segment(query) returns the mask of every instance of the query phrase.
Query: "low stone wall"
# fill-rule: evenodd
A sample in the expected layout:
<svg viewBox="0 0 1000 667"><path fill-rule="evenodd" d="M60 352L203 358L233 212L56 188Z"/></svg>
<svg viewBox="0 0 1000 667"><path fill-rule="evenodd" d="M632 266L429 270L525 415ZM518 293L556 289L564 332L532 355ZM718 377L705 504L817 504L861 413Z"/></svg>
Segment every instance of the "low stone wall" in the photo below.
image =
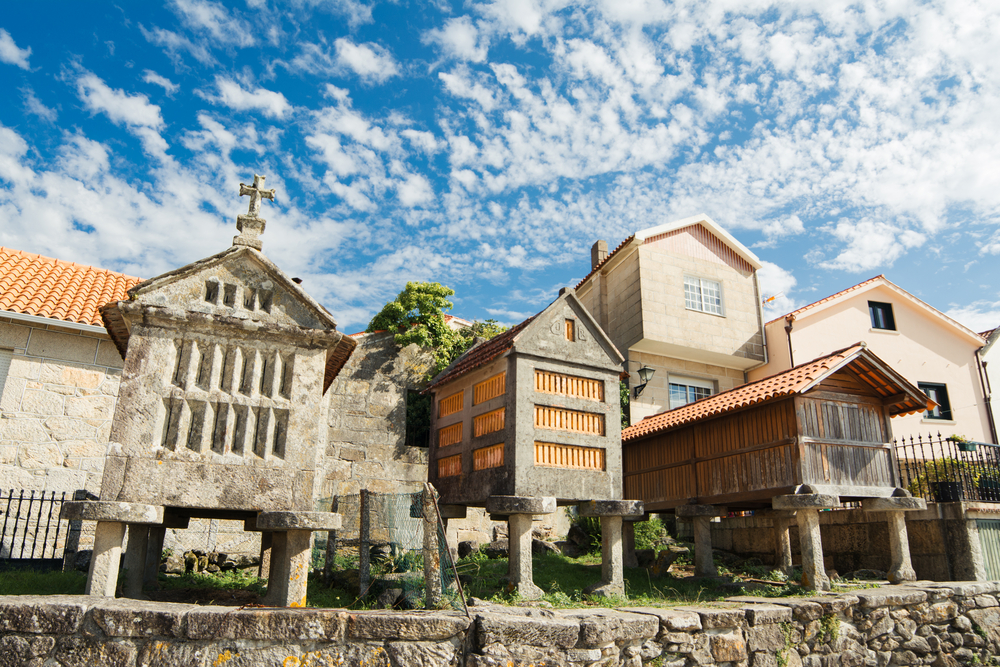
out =
<svg viewBox="0 0 1000 667"><path fill-rule="evenodd" d="M0 665L99 665L112 667L195 666L239 666L494 667L611 667L719 665L723 667L803 667L988 664L1000 651L1000 582L946 584L924 583L865 590L852 594L790 599L736 598L707 607L592 609L557 610L487 606L470 607L470 615L446 612L395 612L207 607L76 596L0 597Z"/></svg>

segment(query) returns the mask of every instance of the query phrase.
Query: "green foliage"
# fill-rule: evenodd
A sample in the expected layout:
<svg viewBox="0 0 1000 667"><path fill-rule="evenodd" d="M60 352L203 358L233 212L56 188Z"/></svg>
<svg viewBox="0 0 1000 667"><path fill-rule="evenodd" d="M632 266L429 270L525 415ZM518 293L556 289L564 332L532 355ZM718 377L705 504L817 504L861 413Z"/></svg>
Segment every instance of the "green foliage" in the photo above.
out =
<svg viewBox="0 0 1000 667"><path fill-rule="evenodd" d="M442 314L454 306L447 298L454 295L454 290L439 283L423 282L408 282L405 288L371 320L366 330L370 332L386 330L395 333L395 341L402 347L413 344L434 350L434 364L427 377L432 377L440 372L459 356L473 345L477 338L491 338L507 329L494 320L476 321L471 327L457 331L450 330Z"/></svg>
<svg viewBox="0 0 1000 667"><path fill-rule="evenodd" d="M622 428L627 428L630 424L630 393L627 381L621 380L620 385L621 423Z"/></svg>
<svg viewBox="0 0 1000 667"><path fill-rule="evenodd" d="M823 643L829 643L838 639L840 630L840 621L836 614L831 613L823 616L820 621L820 633Z"/></svg>
<svg viewBox="0 0 1000 667"><path fill-rule="evenodd" d="M636 549L654 549L658 546L666 542L668 535L662 521L657 518L645 521L635 522L634 524L635 545Z"/></svg>
<svg viewBox="0 0 1000 667"><path fill-rule="evenodd" d="M41 572L30 570L12 570L0 572L0 595L41 595L74 594L80 595L84 593L87 577L86 573L74 571L64 572L59 571Z"/></svg>
<svg viewBox="0 0 1000 667"><path fill-rule="evenodd" d="M976 485L985 472L979 465L949 457L944 457L923 462L923 470L910 480L908 489L915 498L921 496L932 500L930 484L938 482L967 482Z"/></svg>
<svg viewBox="0 0 1000 667"><path fill-rule="evenodd" d="M267 580L258 578L256 574L256 568L239 569L214 573L204 572L188 572L182 575L170 576L160 576L158 580L161 588L165 590L178 589L248 590L262 595L266 592Z"/></svg>

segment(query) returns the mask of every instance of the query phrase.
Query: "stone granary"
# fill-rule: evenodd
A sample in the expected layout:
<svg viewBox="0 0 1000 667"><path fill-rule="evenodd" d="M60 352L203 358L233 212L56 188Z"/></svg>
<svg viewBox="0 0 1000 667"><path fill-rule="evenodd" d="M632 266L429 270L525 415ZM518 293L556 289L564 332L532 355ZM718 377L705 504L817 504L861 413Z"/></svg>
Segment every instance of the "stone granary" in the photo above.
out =
<svg viewBox="0 0 1000 667"><path fill-rule="evenodd" d="M623 430L623 473L625 494L642 499L647 510L672 510L679 516L694 518L697 575L714 575L709 520L733 510L775 510L776 561L783 571L792 570L787 521L797 519L801 546L804 586L830 588L824 569L817 511L838 506L841 501L861 500L865 510L887 512L890 524L891 580L914 580L903 511L926 508L925 502L900 489L889 418L930 409L935 403L860 343L784 372L648 418Z"/></svg>
<svg viewBox="0 0 1000 667"><path fill-rule="evenodd" d="M185 525L193 517L243 519L247 530L262 531L265 544L270 541L270 573L267 602L278 606L304 605L311 531L338 529L340 515L314 511L318 487L317 465L326 443L327 389L353 351L356 342L337 331L333 316L260 252L264 221L258 214L261 197L273 198L273 191L262 190L263 177L255 177L252 188L241 184L241 195L251 195L250 215L238 217L239 234L229 250L138 284L128 291L128 299L108 304L101 311L107 330L125 361L118 402L111 428L109 452L103 473L99 501L64 504L63 518L98 521L87 587L88 594L114 596L124 532L128 528L125 592L132 598L140 593L145 571L157 567L165 528Z"/></svg>
<svg viewBox="0 0 1000 667"><path fill-rule="evenodd" d="M464 516L466 506L483 507L496 519L507 519L509 526L510 580L524 598L540 597L541 591L532 583L531 564L532 515L555 513L557 505L579 504L580 514L601 517L604 555L603 578L594 593L624 594L621 551L622 516L642 515L642 503L622 500L621 482L619 381L623 357L570 289L565 289L549 307L504 333L469 350L432 381L427 390L433 393L429 478L441 494L440 504L457 510L451 516Z"/></svg>

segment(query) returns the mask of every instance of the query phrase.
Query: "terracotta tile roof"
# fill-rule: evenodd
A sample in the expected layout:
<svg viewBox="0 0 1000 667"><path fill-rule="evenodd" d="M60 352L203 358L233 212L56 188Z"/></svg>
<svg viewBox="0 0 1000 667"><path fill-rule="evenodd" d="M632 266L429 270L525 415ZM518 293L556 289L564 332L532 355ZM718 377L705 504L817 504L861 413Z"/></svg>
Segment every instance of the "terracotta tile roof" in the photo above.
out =
<svg viewBox="0 0 1000 667"><path fill-rule="evenodd" d="M785 319L790 316L797 316L802 313L815 307L844 295L860 289L880 279L885 279L884 273L870 279L812 303L808 304L786 314L773 319L766 324L770 324L776 321Z"/></svg>
<svg viewBox="0 0 1000 667"><path fill-rule="evenodd" d="M869 351L863 343L857 343L849 347L800 365L789 370L700 400L669 411L650 416L622 431L623 442L671 429L695 421L780 397L792 395L803 391L849 359L852 369L881 395L886 397L900 393L907 393L895 379L886 375L871 361L878 361L878 357ZM925 405L910 394L903 402L890 407L890 414L907 414L932 408L936 404L931 401ZM863 352L867 360L857 359Z"/></svg>
<svg viewBox="0 0 1000 667"><path fill-rule="evenodd" d="M634 240L635 236L634 234L624 240L613 250L609 253L605 259L600 262L576 285L574 289L577 290L595 273L599 270L618 252L632 241Z"/></svg>
<svg viewBox="0 0 1000 667"><path fill-rule="evenodd" d="M107 270L46 257L0 246L0 310L96 326L104 326L98 309L107 303L127 298L126 291L140 282L139 278Z"/></svg>
<svg viewBox="0 0 1000 667"><path fill-rule="evenodd" d="M519 333L531 322L535 319L536 315L527 319L503 333L467 351L429 385L427 390L453 380L489 362L505 353L511 349Z"/></svg>

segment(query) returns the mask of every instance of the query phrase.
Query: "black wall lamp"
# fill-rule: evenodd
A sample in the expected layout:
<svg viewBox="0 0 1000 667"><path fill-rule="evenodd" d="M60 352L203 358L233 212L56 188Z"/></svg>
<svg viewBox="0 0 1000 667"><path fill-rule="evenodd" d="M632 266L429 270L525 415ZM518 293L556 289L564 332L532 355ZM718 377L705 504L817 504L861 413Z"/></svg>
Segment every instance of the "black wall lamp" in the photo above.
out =
<svg viewBox="0 0 1000 667"><path fill-rule="evenodd" d="M642 392L655 373L656 370L644 365L644 366L637 370L641 383L634 388L634 397L638 397Z"/></svg>

